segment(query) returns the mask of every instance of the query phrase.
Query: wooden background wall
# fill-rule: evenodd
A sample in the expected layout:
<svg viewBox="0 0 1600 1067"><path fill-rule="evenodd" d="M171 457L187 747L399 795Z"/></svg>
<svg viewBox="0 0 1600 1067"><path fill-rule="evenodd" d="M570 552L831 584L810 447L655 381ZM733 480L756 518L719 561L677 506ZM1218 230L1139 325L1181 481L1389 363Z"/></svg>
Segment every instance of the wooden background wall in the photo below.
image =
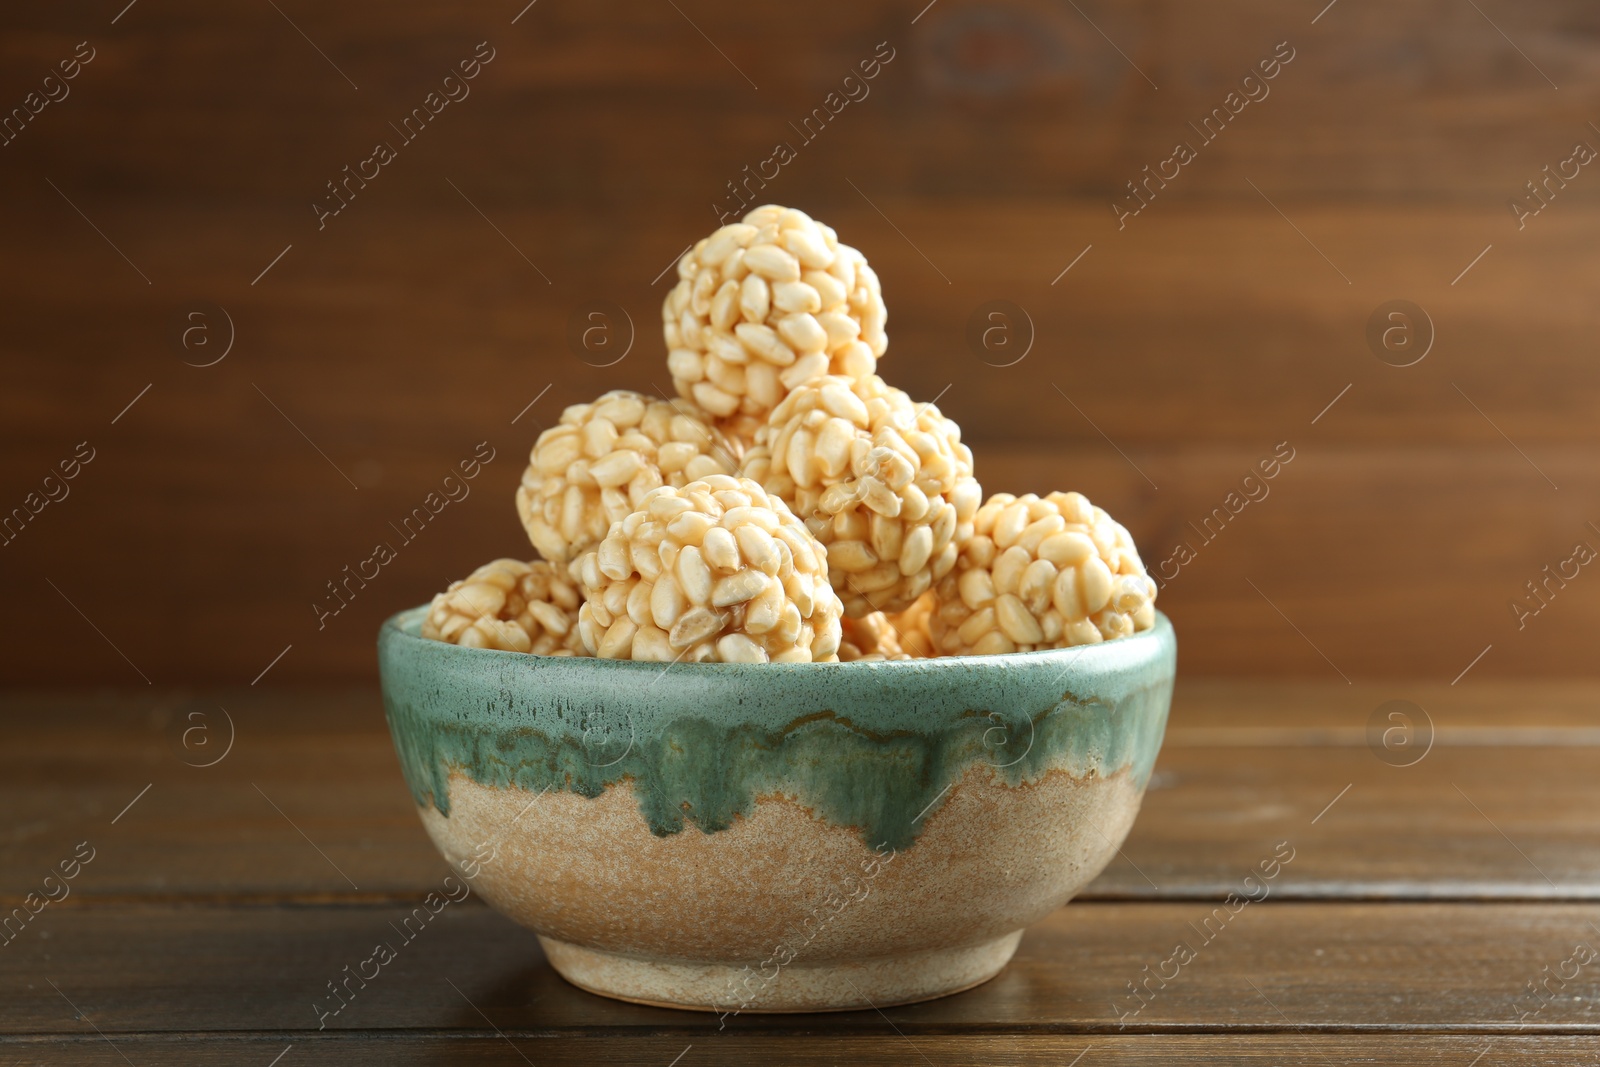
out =
<svg viewBox="0 0 1600 1067"><path fill-rule="evenodd" d="M510 499L531 439L567 405L613 387L668 388L656 317L675 255L712 227L725 184L788 140L798 151L766 193L828 221L878 268L890 308L887 377L961 421L988 490L1080 489L1124 520L1153 564L1187 537L1198 549L1160 596L1180 631L1185 672L1429 678L1472 677L1594 673L1600 574L1588 566L1519 630L1510 602L1582 540L1600 549L1600 373L1596 352L1600 174L1585 166L1521 230L1506 201L1583 142L1600 147L1600 10L1582 1L1374 4L1364 0L1182 1L884 0L814 5L546 0L314 4L299 0L96 0L7 7L0 44L0 108L19 106L85 40L95 58L0 151L0 510L18 506L85 440L96 458L0 552L6 682L247 683L290 646L261 684L372 676L377 623L494 555L527 553ZM498 457L353 603L319 631L312 603L483 440ZM1295 58L1144 210L1119 230L1111 202L1282 43ZM320 231L311 204L485 40L495 57L427 129ZM1421 304L1437 333L1426 359L1406 368L1380 362L1364 339L1369 314L1393 298ZM627 358L601 369L568 348L568 319L595 300L623 307L638 330ZM966 343L968 318L992 299L1025 308L1036 338L1021 363ZM1296 457L1210 545L1189 530L1282 441ZM883 42L895 57L811 144L791 130ZM237 338L225 359L179 346L177 321L203 302L225 309Z"/></svg>

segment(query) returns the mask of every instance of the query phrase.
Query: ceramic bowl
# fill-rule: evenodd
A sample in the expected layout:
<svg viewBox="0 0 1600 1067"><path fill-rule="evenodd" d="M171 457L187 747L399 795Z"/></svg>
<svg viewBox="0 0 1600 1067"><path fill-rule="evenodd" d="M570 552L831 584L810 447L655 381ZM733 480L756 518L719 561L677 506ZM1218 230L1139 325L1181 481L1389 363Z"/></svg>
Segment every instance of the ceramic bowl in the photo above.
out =
<svg viewBox="0 0 1600 1067"><path fill-rule="evenodd" d="M908 1003L967 989L996 975L1013 955L1025 927L1066 902L1103 869L1131 828L1163 736L1175 673L1176 639L1164 615L1150 631L1094 646L999 656L837 664L679 664L544 657L455 646L419 637L423 607L388 619L379 636L380 669L387 717L406 779L432 841L494 908L535 931L553 968L581 989L636 1002L721 1012L831 1010Z"/></svg>

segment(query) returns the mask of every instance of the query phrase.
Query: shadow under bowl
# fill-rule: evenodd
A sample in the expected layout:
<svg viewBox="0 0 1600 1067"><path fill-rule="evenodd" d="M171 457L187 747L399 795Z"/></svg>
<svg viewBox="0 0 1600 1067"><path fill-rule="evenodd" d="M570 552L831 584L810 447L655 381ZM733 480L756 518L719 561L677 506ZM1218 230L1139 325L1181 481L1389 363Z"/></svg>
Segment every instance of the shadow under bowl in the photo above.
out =
<svg viewBox="0 0 1600 1067"><path fill-rule="evenodd" d="M389 618L378 637L386 715L406 779L433 843L493 907L536 932L553 967L572 984L623 1000L716 1012L836 1010L914 1002L970 988L996 975L1010 959L1025 927L1065 903L1104 868L1132 827L1164 733L1176 667L1176 638L1165 615L1150 630L1103 644L999 656L834 664L675 664L538 656L462 647L419 637L424 607Z"/></svg>

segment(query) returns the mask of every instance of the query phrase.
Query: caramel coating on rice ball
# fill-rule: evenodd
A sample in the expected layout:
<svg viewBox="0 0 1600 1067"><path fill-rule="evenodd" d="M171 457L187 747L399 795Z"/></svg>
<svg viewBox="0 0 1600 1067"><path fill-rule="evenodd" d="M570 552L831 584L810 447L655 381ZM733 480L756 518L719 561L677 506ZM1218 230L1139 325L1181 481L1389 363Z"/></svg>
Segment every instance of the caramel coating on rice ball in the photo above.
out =
<svg viewBox="0 0 1600 1067"><path fill-rule="evenodd" d="M738 463L739 449L711 425L705 414L688 401L659 399L620 389L607 393L593 403L568 406L558 424L540 434L516 495L516 508L533 545L545 559L564 565L573 561L604 539L612 523L630 514L650 491L662 485L680 486L712 474L730 474Z"/></svg>
<svg viewBox="0 0 1600 1067"><path fill-rule="evenodd" d="M983 491L973 476L972 452L960 442L960 428L930 403L914 403L908 395L873 375L857 378L831 375L798 385L774 411L745 458L742 472L785 500L828 550L829 576L850 617L905 610L954 566L958 550L970 535Z"/></svg>
<svg viewBox="0 0 1600 1067"><path fill-rule="evenodd" d="M1152 627L1156 586L1148 577L1128 531L1080 494L1073 492L1046 496L995 494L977 511L973 537L963 546L954 569L941 580L937 589L939 606L930 623L934 642L940 654L993 654L1096 643Z"/></svg>
<svg viewBox="0 0 1600 1067"><path fill-rule="evenodd" d="M929 623L935 604L934 594L930 591L922 596L906 611L893 614L873 612L858 619L846 618L842 620L842 636L839 652L840 661L902 660L932 657L935 653L929 629Z"/></svg>
<svg viewBox="0 0 1600 1067"><path fill-rule="evenodd" d="M680 487L665 486L648 493L636 510L614 524L595 550L584 555L576 569L587 598L579 613L579 628L585 647L601 658L663 661L782 662L835 661L840 639L841 604L827 581L826 551L782 502L750 480L716 475Z"/></svg>
<svg viewBox="0 0 1600 1067"><path fill-rule="evenodd" d="M679 281L663 302L663 329L669 353L668 366L677 391L720 420L742 415L762 420L794 385L830 373L858 376L872 373L887 348L886 311L877 277L858 250L838 242L834 231L798 210L769 205L752 210L742 222L726 225L697 243L679 262Z"/></svg>
<svg viewBox="0 0 1600 1067"><path fill-rule="evenodd" d="M435 596L421 627L422 637L466 646L554 656L586 655L578 634L579 595L575 584L555 565L542 560L527 562L511 559L498 559L476 569L468 578L453 582L446 591Z"/></svg>

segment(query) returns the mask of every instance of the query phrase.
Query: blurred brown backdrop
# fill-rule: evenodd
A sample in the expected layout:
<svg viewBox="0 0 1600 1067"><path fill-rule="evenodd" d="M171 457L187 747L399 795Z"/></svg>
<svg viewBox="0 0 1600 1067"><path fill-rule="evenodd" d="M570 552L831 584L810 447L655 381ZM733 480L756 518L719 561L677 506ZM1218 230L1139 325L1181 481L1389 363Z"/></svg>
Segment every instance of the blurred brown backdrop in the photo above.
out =
<svg viewBox="0 0 1600 1067"><path fill-rule="evenodd" d="M1581 2L1173 2L888 0L795 7L722 1L312 4L299 0L101 0L6 10L0 108L22 108L1 148L0 510L39 504L47 475L86 441L95 457L0 548L7 682L247 683L371 677L376 625L490 557L529 552L510 501L528 446L563 407L611 388L668 389L657 312L679 250L713 228L728 185L788 141L797 153L760 197L805 208L867 253L891 309L885 376L961 421L987 490L1080 489L1127 523L1153 566L1187 539L1195 553L1160 594L1180 633L1185 672L1430 678L1594 673L1600 582L1585 566L1520 630L1511 602L1583 542L1600 547L1600 373L1595 357L1600 175L1570 161L1578 142L1600 146L1600 10ZM312 606L413 508L482 440L497 452L480 477L323 629ZM1424 360L1404 368L1377 359L1365 336L1374 309L1398 298L1423 307L1437 334ZM597 300L625 308L638 335L622 362L568 346L568 321ZM996 299L1024 309L1035 336L1025 358L968 343L969 319ZM1282 441L1296 456L1210 544L1193 530ZM392 129L483 42L494 56L410 144ZM1284 42L1293 56L1210 144L1191 129ZM1120 229L1110 204L1184 140L1197 157ZM794 128L883 43L894 56L808 144ZM320 230L312 204L384 140L398 155ZM1571 174L1521 228L1506 203L1546 168ZM180 344L185 314L199 309L211 348ZM93 51L71 81L44 82L63 60Z"/></svg>

